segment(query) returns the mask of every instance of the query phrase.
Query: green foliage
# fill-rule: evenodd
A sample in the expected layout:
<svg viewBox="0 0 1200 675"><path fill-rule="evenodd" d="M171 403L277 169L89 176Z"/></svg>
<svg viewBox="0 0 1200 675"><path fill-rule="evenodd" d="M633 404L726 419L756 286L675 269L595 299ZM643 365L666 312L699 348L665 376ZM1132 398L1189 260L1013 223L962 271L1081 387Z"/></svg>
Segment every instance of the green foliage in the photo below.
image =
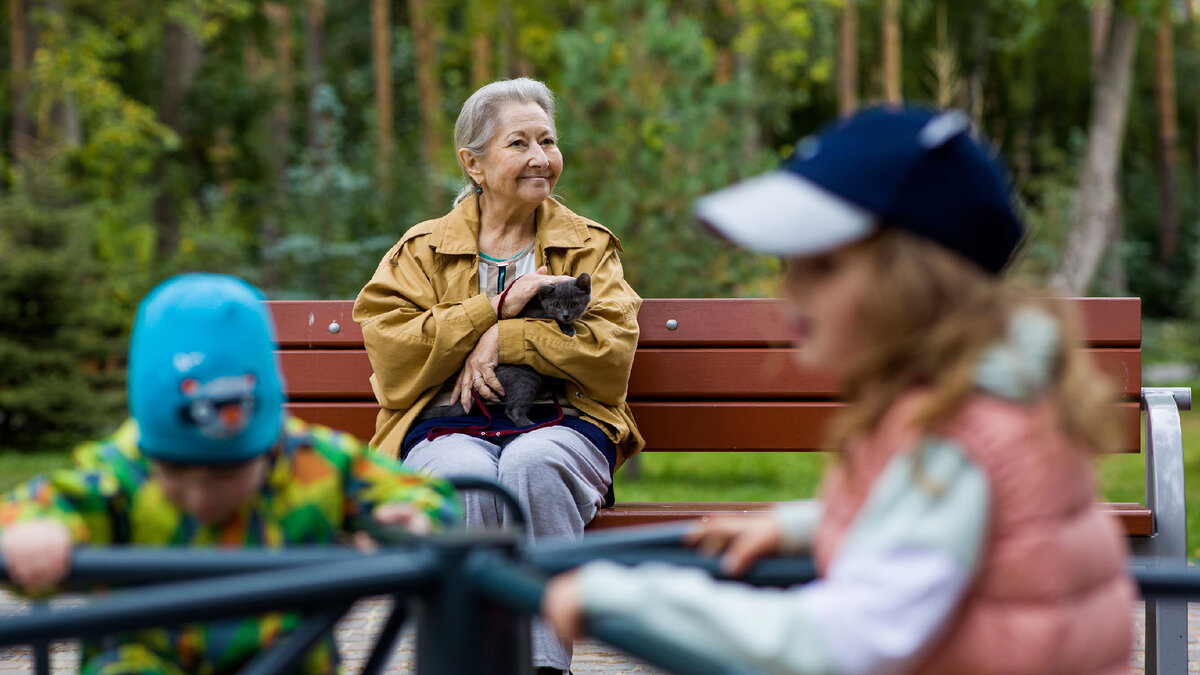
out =
<svg viewBox="0 0 1200 675"><path fill-rule="evenodd" d="M452 121L480 78L528 75L548 82L560 97L559 131L566 164L558 191L569 207L611 228L622 238L627 275L642 296L771 295L780 263L732 250L696 228L690 214L695 196L774 166L796 142L836 114L837 38L844 3L857 5L858 95L866 105L881 95L881 0L616 0L612 2L457 0L428 3L437 53L433 75L440 89L436 166L423 166L415 44L403 3L393 3L391 68L395 134L391 165L377 166L378 129L368 3L325 2L319 72L307 70L306 2L280 0L289 15L281 24L268 18L265 0L67 0L37 5L26 114L38 131L32 160L12 161L13 98L0 95L0 257L25 261L26 233L44 218L65 223L62 242L29 256L29 261L69 248L89 266L71 281L88 301L67 305L63 335L99 334L100 338L64 337L62 371L119 378L119 339L141 294L168 274L193 269L237 273L279 298L353 297L386 250L414 223L443 214L450 204L431 204L430 190L449 195L458 178L451 138ZM1074 186L1085 147L1092 90L1089 0L937 0L901 3L903 90L908 101L942 100L973 108L981 130L1011 167L1030 233L1016 271L1035 284L1057 269L1070 223ZM1141 294L1147 315L1200 317L1200 283L1196 159L1200 69L1200 26L1177 19L1175 68L1178 85L1180 247L1174 259L1159 261L1159 157L1154 99L1154 30L1165 0L1121 0L1142 24L1122 167L1122 240L1110 254L1112 274L1094 292ZM174 129L161 118L168 25L183 26L202 46L201 58ZM24 384L47 412L68 416L63 395ZM42 279L20 265L2 273L7 284L36 284ZM0 11L0 63L10 58L10 13ZM164 202L176 216L171 247L164 246ZM11 290L0 303L25 292L59 297L59 287ZM10 67L0 67L0 90L19 84ZM34 190L30 170L55 191L53 200ZM105 345L107 357L77 354L84 344ZM58 118L67 109L78 118L78 135ZM2 344L19 343L4 329Z"/></svg>
<svg viewBox="0 0 1200 675"><path fill-rule="evenodd" d="M628 2L589 6L578 29L561 32L557 42L562 67L559 88L569 94L562 96L558 127L566 165L559 188L567 206L612 228L624 239L626 276L644 297L697 296L762 292L755 284L769 269L766 262L731 250L700 231L690 215L694 197L770 166L775 161L768 152L758 151L746 136L750 102L741 86L714 81L714 54L699 22L689 17L672 17L663 2ZM613 24L606 12L625 22Z"/></svg>
<svg viewBox="0 0 1200 675"><path fill-rule="evenodd" d="M122 324L114 321L113 303L89 238L90 211L63 200L63 187L48 181L32 166L16 193L0 201L0 273L0 384L0 437L4 446L28 451L44 446L63 447L87 437L120 419L124 405Z"/></svg>

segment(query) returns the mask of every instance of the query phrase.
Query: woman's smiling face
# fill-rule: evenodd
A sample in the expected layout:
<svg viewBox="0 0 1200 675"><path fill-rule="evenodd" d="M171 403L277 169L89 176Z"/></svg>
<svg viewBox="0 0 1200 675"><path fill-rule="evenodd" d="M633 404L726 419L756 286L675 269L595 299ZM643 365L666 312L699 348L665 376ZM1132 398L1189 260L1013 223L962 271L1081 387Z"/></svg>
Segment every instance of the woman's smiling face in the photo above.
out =
<svg viewBox="0 0 1200 675"><path fill-rule="evenodd" d="M499 109L497 130L483 155L475 156L466 151L464 158L468 172L483 189L486 200L514 204L539 204L551 194L562 170L563 161L551 121L545 111L535 103L510 102Z"/></svg>

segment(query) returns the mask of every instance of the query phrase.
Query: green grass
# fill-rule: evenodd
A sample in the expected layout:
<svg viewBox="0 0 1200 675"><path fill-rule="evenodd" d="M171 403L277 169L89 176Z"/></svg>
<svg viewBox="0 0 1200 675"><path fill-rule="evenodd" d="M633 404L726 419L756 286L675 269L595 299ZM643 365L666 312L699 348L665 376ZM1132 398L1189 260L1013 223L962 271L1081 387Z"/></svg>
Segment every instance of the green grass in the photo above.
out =
<svg viewBox="0 0 1200 675"><path fill-rule="evenodd" d="M824 467L829 458L828 453L781 453L759 452L733 453L678 453L656 452L642 454L637 460L640 474L634 479L627 468L623 468L616 478L616 498L621 501L772 501L810 498L814 496Z"/></svg>
<svg viewBox="0 0 1200 675"><path fill-rule="evenodd" d="M43 472L70 466L71 462L71 455L69 450L54 450L31 453L18 452L0 448L0 491L4 491L35 475Z"/></svg>

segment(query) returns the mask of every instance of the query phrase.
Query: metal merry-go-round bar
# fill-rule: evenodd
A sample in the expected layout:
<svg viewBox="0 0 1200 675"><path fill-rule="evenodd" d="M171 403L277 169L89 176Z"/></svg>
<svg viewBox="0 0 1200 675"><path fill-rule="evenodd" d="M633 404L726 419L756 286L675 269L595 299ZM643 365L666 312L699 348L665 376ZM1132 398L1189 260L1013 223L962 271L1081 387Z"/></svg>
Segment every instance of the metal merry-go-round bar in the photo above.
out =
<svg viewBox="0 0 1200 675"><path fill-rule="evenodd" d="M286 637L254 658L244 671L262 675L286 672L360 597L393 595L394 608L362 673L377 673L387 662L409 600L416 609L418 639L417 674L529 672L528 619L537 612L548 576L593 560L605 559L628 565L657 560L703 569L713 576L722 576L715 560L681 546L686 526L673 525L598 533L578 542L528 547L521 532L476 533L451 532L419 539L404 534L401 544L368 554L345 548L304 548L265 550L144 549L136 548L80 549L73 554L71 584L134 585L82 606L58 608L39 601L31 613L0 619L0 645L47 645L51 640L99 637L156 626L234 618L274 611L308 612L301 624ZM679 673L724 674L751 672L743 666L687 651L666 635L655 635L624 621L605 619L588 623L589 634L663 669ZM1145 597L1176 600L1200 599L1200 569L1164 566L1151 559L1133 559L1130 570ZM763 559L741 580L759 586L792 586L812 579L816 573L811 560L803 558ZM478 649L462 650L463 643L474 643ZM36 664L43 673L49 664Z"/></svg>

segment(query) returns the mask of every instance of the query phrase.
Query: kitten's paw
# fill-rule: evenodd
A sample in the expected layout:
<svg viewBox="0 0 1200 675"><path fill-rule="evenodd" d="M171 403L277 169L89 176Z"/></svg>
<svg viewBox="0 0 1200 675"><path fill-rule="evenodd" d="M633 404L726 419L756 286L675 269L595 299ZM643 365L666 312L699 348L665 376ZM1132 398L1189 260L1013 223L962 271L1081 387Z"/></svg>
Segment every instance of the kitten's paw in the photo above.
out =
<svg viewBox="0 0 1200 675"><path fill-rule="evenodd" d="M507 415L513 423L520 427L532 426L534 424L527 414L521 413L511 413Z"/></svg>
<svg viewBox="0 0 1200 675"><path fill-rule="evenodd" d="M560 323L559 326L563 333L568 336L574 336L577 332L573 325Z"/></svg>

